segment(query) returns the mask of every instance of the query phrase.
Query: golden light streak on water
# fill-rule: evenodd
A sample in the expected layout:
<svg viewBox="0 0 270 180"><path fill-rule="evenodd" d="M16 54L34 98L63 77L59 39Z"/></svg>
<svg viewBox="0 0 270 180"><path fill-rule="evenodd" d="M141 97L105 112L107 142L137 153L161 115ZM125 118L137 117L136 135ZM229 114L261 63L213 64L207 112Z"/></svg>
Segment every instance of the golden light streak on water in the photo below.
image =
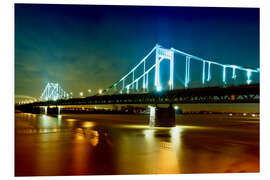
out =
<svg viewBox="0 0 270 180"><path fill-rule="evenodd" d="M88 122L83 122L82 125L82 127L87 128L94 127L95 125L95 123L94 122L86 121Z"/></svg>

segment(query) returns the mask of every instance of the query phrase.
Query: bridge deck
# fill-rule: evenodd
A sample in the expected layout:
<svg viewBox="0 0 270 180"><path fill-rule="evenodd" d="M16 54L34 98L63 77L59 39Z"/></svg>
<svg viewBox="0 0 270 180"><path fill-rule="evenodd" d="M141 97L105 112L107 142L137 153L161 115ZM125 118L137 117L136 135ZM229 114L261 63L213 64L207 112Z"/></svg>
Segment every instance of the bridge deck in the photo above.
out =
<svg viewBox="0 0 270 180"><path fill-rule="evenodd" d="M135 94L124 94L104 95L94 96L83 98L62 99L55 101L37 102L30 104L34 106L59 105L70 105L105 104L175 104L198 103L259 103L259 84L254 84L252 85L246 85L226 87L227 88L213 87L199 88L189 89L175 90L160 92L141 93Z"/></svg>

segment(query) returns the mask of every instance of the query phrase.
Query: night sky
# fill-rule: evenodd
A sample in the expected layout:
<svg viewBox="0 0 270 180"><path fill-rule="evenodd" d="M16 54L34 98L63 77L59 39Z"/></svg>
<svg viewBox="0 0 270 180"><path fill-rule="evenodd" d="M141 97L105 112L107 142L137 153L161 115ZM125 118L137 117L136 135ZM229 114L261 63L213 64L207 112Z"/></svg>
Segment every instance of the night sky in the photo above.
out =
<svg viewBox="0 0 270 180"><path fill-rule="evenodd" d="M146 55L157 43L167 48L173 47L206 59L213 59L221 63L238 65L255 68L259 67L259 8L216 8L182 7L155 7L133 6L107 6L85 5L45 5L15 4L15 94L39 97L48 82L58 82L65 89L77 96L81 90L86 93L88 88L95 92L100 88L104 89L122 77Z"/></svg>

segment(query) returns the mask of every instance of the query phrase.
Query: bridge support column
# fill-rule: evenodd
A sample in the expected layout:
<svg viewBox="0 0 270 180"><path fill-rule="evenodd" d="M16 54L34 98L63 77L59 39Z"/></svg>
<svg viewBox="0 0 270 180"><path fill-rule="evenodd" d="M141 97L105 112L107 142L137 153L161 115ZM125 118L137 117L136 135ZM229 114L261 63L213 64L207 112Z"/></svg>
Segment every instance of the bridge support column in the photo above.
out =
<svg viewBox="0 0 270 180"><path fill-rule="evenodd" d="M155 85L157 90L160 91L161 89L159 78L159 74L160 64L160 60L158 52L158 50L156 50L156 55L155 64L156 62L155 71Z"/></svg>
<svg viewBox="0 0 270 180"><path fill-rule="evenodd" d="M176 125L175 116L175 109L174 109L171 104L168 108L163 108L150 106L150 116L149 123L150 127L174 127Z"/></svg>

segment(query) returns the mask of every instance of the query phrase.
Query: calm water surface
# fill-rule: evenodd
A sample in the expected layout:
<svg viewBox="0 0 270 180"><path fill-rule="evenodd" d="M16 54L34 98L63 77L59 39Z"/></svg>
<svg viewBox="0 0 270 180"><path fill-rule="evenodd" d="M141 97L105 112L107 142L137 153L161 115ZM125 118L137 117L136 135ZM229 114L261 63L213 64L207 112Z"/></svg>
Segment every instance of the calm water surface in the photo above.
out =
<svg viewBox="0 0 270 180"><path fill-rule="evenodd" d="M105 174L151 174L200 173L247 172L259 172L259 120L255 118L251 119L240 117L234 118L223 115L187 115L177 116L177 126L173 128L149 128L148 123L149 116L145 115L63 115L54 116L42 115L37 115L26 113L15 113L15 176L22 176L88 175Z"/></svg>

